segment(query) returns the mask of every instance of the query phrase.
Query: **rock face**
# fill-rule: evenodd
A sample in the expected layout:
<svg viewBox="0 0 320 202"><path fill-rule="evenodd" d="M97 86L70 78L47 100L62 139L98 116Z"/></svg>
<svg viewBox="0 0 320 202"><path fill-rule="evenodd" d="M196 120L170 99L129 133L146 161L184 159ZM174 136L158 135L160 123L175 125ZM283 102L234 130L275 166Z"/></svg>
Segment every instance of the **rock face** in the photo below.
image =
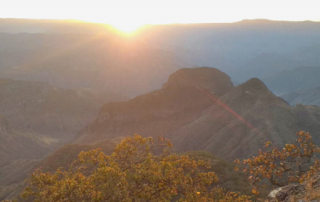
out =
<svg viewBox="0 0 320 202"><path fill-rule="evenodd" d="M271 192L268 197L268 202L289 202L293 201L302 202L310 202L308 201L316 202L320 202L320 176L318 175L305 182L302 184L292 184L282 187L276 189Z"/></svg>
<svg viewBox="0 0 320 202"><path fill-rule="evenodd" d="M182 69L171 75L167 83L159 90L137 97L126 102L110 103L104 105L95 121L87 126L79 135L76 141L80 143L95 142L106 138L110 138L133 135L135 133L145 136L166 136L172 140L177 151L204 150L212 152L216 155L230 160L252 156L263 146L265 141L272 141L275 145L280 146L295 139L295 134L300 130L305 130L311 133L316 143L320 143L319 135L320 127L320 108L313 106L301 106L291 107L286 101L276 96L258 79L254 78L236 87L233 86L228 76L217 69L211 68L196 68L194 69Z"/></svg>

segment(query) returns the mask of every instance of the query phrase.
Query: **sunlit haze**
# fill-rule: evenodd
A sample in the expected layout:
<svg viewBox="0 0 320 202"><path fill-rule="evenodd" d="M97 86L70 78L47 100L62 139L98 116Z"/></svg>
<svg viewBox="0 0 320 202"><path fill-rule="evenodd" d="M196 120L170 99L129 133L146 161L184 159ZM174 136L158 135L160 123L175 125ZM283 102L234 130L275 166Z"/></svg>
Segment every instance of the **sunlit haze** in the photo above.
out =
<svg viewBox="0 0 320 202"><path fill-rule="evenodd" d="M320 15L318 9L320 5L319 0L217 0L156 0L92 0L90 1L78 0L1 0L0 15L1 18L19 18L42 19L73 19L85 21L111 24L115 27L123 31L130 32L142 25L147 24L191 23L210 23L231 22L240 21L244 19L266 19L275 20L298 21L310 20L315 21L320 21Z"/></svg>

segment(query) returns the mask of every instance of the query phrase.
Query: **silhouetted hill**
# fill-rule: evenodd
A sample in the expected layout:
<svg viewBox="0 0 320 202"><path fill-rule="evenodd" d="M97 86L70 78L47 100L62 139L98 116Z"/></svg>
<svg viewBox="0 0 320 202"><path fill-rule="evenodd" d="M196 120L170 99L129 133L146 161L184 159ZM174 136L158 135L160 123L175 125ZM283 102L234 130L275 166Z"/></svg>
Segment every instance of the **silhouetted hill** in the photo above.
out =
<svg viewBox="0 0 320 202"><path fill-rule="evenodd" d="M172 140L177 151L207 150L218 156L232 160L236 158L248 157L256 153L266 141L271 141L280 146L295 139L295 133L300 130L305 130L313 134L315 141L320 142L318 137L320 126L320 119L318 115L320 108L308 106L291 107L287 102L272 93L261 80L254 78L234 88L227 75L213 68L180 69L170 77L167 83L163 85L162 89L137 97L126 102L108 103L102 108L96 120L84 129L79 135L77 143L94 142L108 138L128 136L135 133L145 136L158 136L163 135Z"/></svg>

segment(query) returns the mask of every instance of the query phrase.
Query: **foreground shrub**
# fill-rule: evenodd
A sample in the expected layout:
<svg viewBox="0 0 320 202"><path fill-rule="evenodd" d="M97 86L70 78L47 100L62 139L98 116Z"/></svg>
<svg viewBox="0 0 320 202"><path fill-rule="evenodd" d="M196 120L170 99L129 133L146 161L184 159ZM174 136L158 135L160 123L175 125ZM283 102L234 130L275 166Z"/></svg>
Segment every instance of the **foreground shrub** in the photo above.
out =
<svg viewBox="0 0 320 202"><path fill-rule="evenodd" d="M210 165L210 161L199 160L197 161L187 156L181 156L171 153L172 144L164 138L159 138L155 140L152 138L146 138L136 135L133 137L129 137L123 140L115 149L110 157L99 150L92 150L88 152L81 152L78 158L71 166L69 170L65 171L59 169L54 173L44 173L40 170L36 170L29 181L28 186L21 195L24 199L42 202L61 201L68 201L72 202L85 201L99 202L102 201L120 202L168 201L177 201L226 202L237 201L239 202L250 201L250 197L227 191L221 188L217 187L212 188L214 183L218 182L218 176L213 172L208 172Z"/></svg>
<svg viewBox="0 0 320 202"><path fill-rule="evenodd" d="M258 155L241 161L237 159L235 162L236 163L235 170L242 171L248 174L252 183L258 186L261 185L265 187L269 186L276 187L284 186L294 182L298 182L301 183L315 175L320 169L320 161L316 158L316 154L320 152L319 147L313 143L311 135L309 133L301 131L297 133L297 138L294 144L285 144L284 149L275 148L270 149L271 142L267 142L265 146L265 151L260 150ZM257 188L253 189L253 194L258 194Z"/></svg>

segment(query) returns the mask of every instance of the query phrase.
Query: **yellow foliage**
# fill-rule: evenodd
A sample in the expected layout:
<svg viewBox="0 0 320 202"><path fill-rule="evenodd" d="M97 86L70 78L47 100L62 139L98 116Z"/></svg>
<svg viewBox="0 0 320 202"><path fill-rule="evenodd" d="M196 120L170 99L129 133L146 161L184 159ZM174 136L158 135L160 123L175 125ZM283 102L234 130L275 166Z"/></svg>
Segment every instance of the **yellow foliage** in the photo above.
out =
<svg viewBox="0 0 320 202"><path fill-rule="evenodd" d="M306 132L301 131L297 133L297 141L293 144L285 144L283 149L274 148L270 150L267 149L272 143L268 141L265 145L267 151L263 152L261 149L258 156L254 156L248 159L244 159L241 164L239 159L235 161L237 170L242 170L250 174L249 178L252 183L256 185L261 182L265 183L267 181L260 181L264 178L269 181L271 185L276 186L283 186L293 182L303 182L307 179L309 179L317 173L320 169L320 161L315 158L315 154L320 152L319 147L313 143L312 138L310 134ZM259 193L256 188L252 190L253 195Z"/></svg>
<svg viewBox="0 0 320 202"><path fill-rule="evenodd" d="M197 201L220 202L241 202L250 201L250 197L227 191L217 187L212 189L212 184L218 182L218 178L215 173L206 171L210 166L210 162L200 161L196 161L186 156L181 156L171 153L172 144L163 137L155 139L151 138L144 138L136 134L134 137L129 137L123 140L115 149L111 155L106 155L100 150L92 150L88 152L81 152L77 160L73 163L68 171L63 171L58 169L55 173L44 173L37 169L32 175L27 187L21 195L26 200L32 198L36 202L60 202L65 201L76 202L80 201L93 202L107 201L114 202L126 202L137 201L141 202L154 201L170 202L175 197L178 201L191 202ZM155 155L161 151L159 155Z"/></svg>

